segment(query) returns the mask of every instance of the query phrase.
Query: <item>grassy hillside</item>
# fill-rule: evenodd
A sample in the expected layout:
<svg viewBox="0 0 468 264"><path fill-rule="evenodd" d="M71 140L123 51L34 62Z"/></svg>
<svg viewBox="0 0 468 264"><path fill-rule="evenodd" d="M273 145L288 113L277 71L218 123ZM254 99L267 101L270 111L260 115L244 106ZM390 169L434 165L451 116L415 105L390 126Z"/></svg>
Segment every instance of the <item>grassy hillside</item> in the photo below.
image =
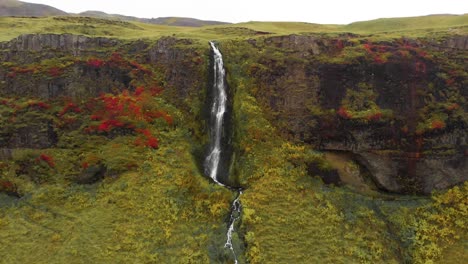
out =
<svg viewBox="0 0 468 264"><path fill-rule="evenodd" d="M370 21L365 21L352 23L344 27L347 31L359 33L366 33L387 32L402 31L400 32L424 29L433 30L452 28L450 29L455 30L468 27L468 13L463 15L433 15L418 17L394 18L383 18Z"/></svg>
<svg viewBox="0 0 468 264"><path fill-rule="evenodd" d="M67 17L21 18L4 17L0 18L0 41L5 41L13 38L21 34L32 33L67 33L94 36L101 36L125 39L152 38L158 38L162 36L173 36L203 40L239 38L250 38L258 36L315 33L335 34L347 32L366 35L371 34L376 34L383 38L395 36L410 36L417 37L435 33L442 34L464 34L468 32L468 15L459 16L441 15L410 18L384 19L355 23L348 25L325 25L297 22L251 22L235 24L198 27L181 27L149 24L145 23L110 20L97 18ZM180 18L167 18L164 23L171 24L177 24Z"/></svg>
<svg viewBox="0 0 468 264"><path fill-rule="evenodd" d="M28 3L15 0L0 0L0 16L50 16L67 15L67 13L63 11L50 6L39 4Z"/></svg>
<svg viewBox="0 0 468 264"><path fill-rule="evenodd" d="M225 22L213 21L201 20L192 18L180 17L170 17L148 18L140 18L131 16L127 16L116 14L108 14L104 12L96 11L87 11L77 14L77 16L90 17L108 19L118 20L125 21L131 21L151 24L162 25L175 26L198 27L210 25L229 24Z"/></svg>

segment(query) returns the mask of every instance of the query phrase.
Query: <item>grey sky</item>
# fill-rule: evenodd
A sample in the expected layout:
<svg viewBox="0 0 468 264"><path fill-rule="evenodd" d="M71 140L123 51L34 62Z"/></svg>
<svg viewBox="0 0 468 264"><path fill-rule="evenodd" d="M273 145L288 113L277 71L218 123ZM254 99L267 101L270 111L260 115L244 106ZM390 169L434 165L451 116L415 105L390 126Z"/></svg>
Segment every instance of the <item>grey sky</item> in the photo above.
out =
<svg viewBox="0 0 468 264"><path fill-rule="evenodd" d="M468 1L464 0L387 0L383 1L373 0L288 0L284 1L234 0L227 1L219 0L167 0L163 1L137 0L124 1L120 0L23 0L26 2L47 4L65 11L76 13L88 10L96 10L108 13L120 14L147 18L173 16L189 17L207 20L214 20L230 22L261 21L297 21L327 24L345 24L357 21L386 17L395 17L416 16L432 14L462 14L468 12Z"/></svg>

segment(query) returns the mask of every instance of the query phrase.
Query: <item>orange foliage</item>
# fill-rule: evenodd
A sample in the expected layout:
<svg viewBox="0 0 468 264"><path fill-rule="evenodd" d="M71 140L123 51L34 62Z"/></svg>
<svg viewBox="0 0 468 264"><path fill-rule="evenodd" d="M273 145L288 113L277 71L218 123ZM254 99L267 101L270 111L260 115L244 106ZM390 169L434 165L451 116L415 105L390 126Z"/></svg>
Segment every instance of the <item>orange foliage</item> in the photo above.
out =
<svg viewBox="0 0 468 264"><path fill-rule="evenodd" d="M444 122L440 120L433 120L431 124L431 128L434 129L441 129L445 128L446 125L445 122Z"/></svg>
<svg viewBox="0 0 468 264"><path fill-rule="evenodd" d="M351 113L349 113L347 109L344 107L340 107L337 112L337 114L341 117L345 119L351 119L352 117Z"/></svg>

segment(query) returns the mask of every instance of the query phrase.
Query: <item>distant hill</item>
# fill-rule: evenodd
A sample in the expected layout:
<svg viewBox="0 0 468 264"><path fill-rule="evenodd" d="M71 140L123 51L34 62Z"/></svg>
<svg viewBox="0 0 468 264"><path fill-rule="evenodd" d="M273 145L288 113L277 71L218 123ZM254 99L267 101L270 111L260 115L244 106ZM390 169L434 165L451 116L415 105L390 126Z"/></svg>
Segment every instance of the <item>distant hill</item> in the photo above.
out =
<svg viewBox="0 0 468 264"><path fill-rule="evenodd" d="M346 25L343 29L353 32L386 32L399 31L436 28L455 27L466 27L468 24L468 14L459 15L443 14L435 14L431 15L414 17L388 18L382 18L374 20L356 22Z"/></svg>
<svg viewBox="0 0 468 264"><path fill-rule="evenodd" d="M158 25L180 26L191 27L199 27L209 25L214 25L229 24L229 23L217 21L209 21L196 19L192 18L178 17L143 18L141 18L116 14L109 14L99 11L88 11L77 14L71 14L50 6L23 2L16 0L0 0L0 17L33 17L56 16L80 16L125 21L132 21Z"/></svg>
<svg viewBox="0 0 468 264"><path fill-rule="evenodd" d="M55 16L59 16L68 15L66 12L50 6L39 4L28 3L15 0L0 0L0 16Z"/></svg>
<svg viewBox="0 0 468 264"><path fill-rule="evenodd" d="M125 21L134 21L151 24L161 25L178 26L195 27L199 27L209 25L213 25L230 24L226 22L214 21L201 20L192 18L178 17L168 17L150 18L152 19L146 18L140 18L131 16L127 16L116 14L108 14L104 12L98 11L86 11L76 15L80 16L84 16L97 18L112 19L120 20Z"/></svg>

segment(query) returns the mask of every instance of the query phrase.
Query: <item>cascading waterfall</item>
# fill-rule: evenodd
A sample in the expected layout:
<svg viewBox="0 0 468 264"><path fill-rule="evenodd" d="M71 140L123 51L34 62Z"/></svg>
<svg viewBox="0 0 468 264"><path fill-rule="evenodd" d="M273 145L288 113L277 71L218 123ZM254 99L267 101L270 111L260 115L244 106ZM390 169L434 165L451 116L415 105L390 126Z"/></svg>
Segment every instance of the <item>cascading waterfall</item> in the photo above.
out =
<svg viewBox="0 0 468 264"><path fill-rule="evenodd" d="M224 115L226 113L227 103L227 95L225 81L225 70L224 68L222 54L212 41L210 45L213 51L214 66L213 95L213 103L211 108L210 149L205 161L205 173L215 182L220 185L230 189L234 189L233 188L222 183L218 180L218 176L220 169L221 158L223 153L222 146ZM232 203L231 211L225 246L227 248L232 252L234 258L235 264L238 264L238 257L233 246L232 237L236 221L240 218L241 208L240 198L243 192L239 189L237 198Z"/></svg>
<svg viewBox="0 0 468 264"><path fill-rule="evenodd" d="M225 72L223 62L222 55L213 42L209 42L214 54L214 79L213 88L214 92L213 103L211 110L211 117L213 125L211 128L211 135L210 152L205 161L205 172L217 183L223 186L225 184L220 183L217 178L220 164L221 150L221 143L223 128L224 115L226 111L227 96L225 82Z"/></svg>

